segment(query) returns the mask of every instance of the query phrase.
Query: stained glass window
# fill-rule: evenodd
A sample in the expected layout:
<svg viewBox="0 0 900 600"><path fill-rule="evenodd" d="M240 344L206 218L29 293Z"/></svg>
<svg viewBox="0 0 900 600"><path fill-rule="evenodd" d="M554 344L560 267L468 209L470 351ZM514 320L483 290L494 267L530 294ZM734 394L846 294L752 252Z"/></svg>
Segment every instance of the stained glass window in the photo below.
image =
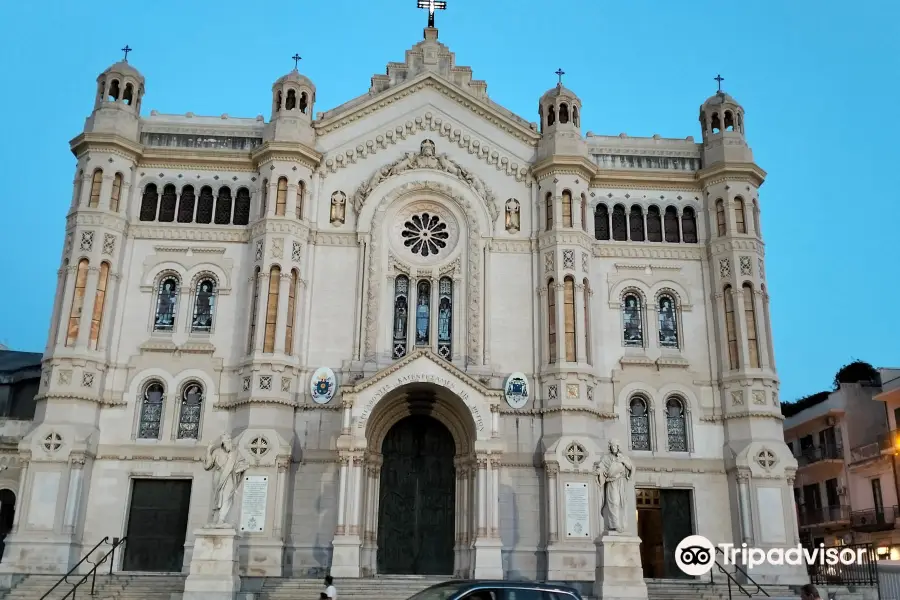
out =
<svg viewBox="0 0 900 600"><path fill-rule="evenodd" d="M628 229L626 219L625 208L621 205L616 205L613 210L612 219L612 236L614 241L627 241L627 235Z"/></svg>
<svg viewBox="0 0 900 600"><path fill-rule="evenodd" d="M266 309L263 348L263 353L274 353L275 337L277 323L281 269L277 266L273 266L270 271L268 289L268 295Z"/></svg>
<svg viewBox="0 0 900 600"><path fill-rule="evenodd" d="M113 180L110 202L110 210L114 212L118 212L120 204L121 190L123 182L123 177L121 173L116 173Z"/></svg>
<svg viewBox="0 0 900 600"><path fill-rule="evenodd" d="M160 435L164 396L164 387L159 381L151 381L143 389L139 421L138 438L145 439L158 439Z"/></svg>
<svg viewBox="0 0 900 600"><path fill-rule="evenodd" d="M67 327L66 346L70 347L75 345L80 331L80 321L83 308L89 263L88 259L83 259L79 261L76 273L75 286L71 308Z"/></svg>
<svg viewBox="0 0 900 600"><path fill-rule="evenodd" d="M668 450L674 452L688 452L686 423L684 403L680 398L672 396L668 399L666 405L666 418L667 428Z"/></svg>
<svg viewBox="0 0 900 600"><path fill-rule="evenodd" d="M287 188L288 182L286 178L282 177L277 180L275 215L278 216L284 216L286 211Z"/></svg>
<svg viewBox="0 0 900 600"><path fill-rule="evenodd" d="M565 350L567 362L577 362L575 319L576 321L574 279L570 277L566 277L564 281L564 308L565 330Z"/></svg>
<svg viewBox="0 0 900 600"><path fill-rule="evenodd" d="M409 303L408 299L409 295L409 280L406 276L400 275L395 279L394 302L393 343L393 348L392 355L394 359L400 358L406 354L407 350L407 328Z"/></svg>
<svg viewBox="0 0 900 600"><path fill-rule="evenodd" d="M562 194L562 218L563 226L571 228L573 226L572 199L571 192L565 189Z"/></svg>
<svg viewBox="0 0 900 600"><path fill-rule="evenodd" d="M637 294L627 294L623 300L623 341L625 346L632 347L644 347L642 317L643 313L641 300Z"/></svg>
<svg viewBox="0 0 900 600"><path fill-rule="evenodd" d="M745 209L743 200L740 198L735 199L735 216L737 232L743 234L747 233L745 217Z"/></svg>
<svg viewBox="0 0 900 600"><path fill-rule="evenodd" d="M739 361L737 334L734 306L734 300L731 286L724 287L724 301L726 328L730 370L738 369Z"/></svg>
<svg viewBox="0 0 900 600"><path fill-rule="evenodd" d="M175 276L169 276L161 278L158 286L156 308L154 318L154 331L169 332L173 331L176 311L179 282Z"/></svg>
<svg viewBox="0 0 900 600"><path fill-rule="evenodd" d="M101 169L97 169L93 172L90 192L89 203L89 207L96 208L99 206L99 201L101 192L103 173Z"/></svg>
<svg viewBox="0 0 900 600"><path fill-rule="evenodd" d="M651 451L650 421L647 401L642 396L635 396L631 399L629 409L630 415L631 448L634 450Z"/></svg>
<svg viewBox="0 0 900 600"><path fill-rule="evenodd" d="M415 342L417 346L427 346L430 341L430 305L431 283L425 280L420 280L417 285L416 316L415 315L416 331Z"/></svg>
<svg viewBox="0 0 900 600"><path fill-rule="evenodd" d="M260 267L256 267L253 280L253 294L251 304L250 321L250 325L248 337L248 343L247 350L248 354L252 352L255 344L256 327L258 319L259 295Z"/></svg>
<svg viewBox="0 0 900 600"><path fill-rule="evenodd" d="M452 323L453 281L448 277L443 277L439 283L438 318L438 354L442 357L448 360L452 359Z"/></svg>
<svg viewBox="0 0 900 600"><path fill-rule="evenodd" d="M546 230L549 231L553 228L554 220L554 209L553 204L552 195L549 191L546 195L545 204L545 220Z"/></svg>
<svg viewBox="0 0 900 600"><path fill-rule="evenodd" d="M178 439L199 439L199 427L202 409L203 389L199 383L192 382L184 386L182 393L177 436Z"/></svg>
<svg viewBox="0 0 900 600"><path fill-rule="evenodd" d="M595 238L598 240L610 240L610 229L608 207L604 204L601 203L596 206L594 215L595 225Z"/></svg>
<svg viewBox="0 0 900 600"><path fill-rule="evenodd" d="M215 310L216 289L216 285L214 280L210 278L203 278L197 284L194 310L191 328L191 332L210 332L212 328Z"/></svg>
<svg viewBox="0 0 900 600"><path fill-rule="evenodd" d="M658 313L659 341L660 347L673 348L679 348L679 343L677 317L677 309L675 301L669 294L659 296Z"/></svg>
<svg viewBox="0 0 900 600"><path fill-rule="evenodd" d="M760 368L760 361L756 320L755 307L755 295L752 286L748 283L744 283L743 288L744 309L748 344L748 362L750 367L755 368Z"/></svg>

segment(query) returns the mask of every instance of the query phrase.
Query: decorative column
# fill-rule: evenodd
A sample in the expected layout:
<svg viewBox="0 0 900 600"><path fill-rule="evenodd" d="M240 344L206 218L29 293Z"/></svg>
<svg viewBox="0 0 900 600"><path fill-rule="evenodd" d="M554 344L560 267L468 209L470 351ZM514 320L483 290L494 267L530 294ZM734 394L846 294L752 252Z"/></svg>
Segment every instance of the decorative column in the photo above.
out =
<svg viewBox="0 0 900 600"><path fill-rule="evenodd" d="M17 503L17 510L14 511L14 517L11 532L16 533L18 530L21 517L25 510L24 498L25 500L27 490L26 485L28 481L28 473L31 456L30 452L20 454L19 459L21 467L18 490L16 499Z"/></svg>
<svg viewBox="0 0 900 600"><path fill-rule="evenodd" d="M565 340L565 308L564 285L564 280L557 278L554 281L554 287L551 293L555 294L556 300L556 347L557 365L566 361Z"/></svg>
<svg viewBox="0 0 900 600"><path fill-rule="evenodd" d="M548 487L548 545L558 541L558 512L557 503L559 466L555 464L547 464L546 467Z"/></svg>
<svg viewBox="0 0 900 600"><path fill-rule="evenodd" d="M268 294L270 273L269 270L261 269L258 278L258 296L255 333L253 344L252 352L261 352L263 347L265 334L266 322L266 317L268 302Z"/></svg>
<svg viewBox="0 0 900 600"><path fill-rule="evenodd" d="M463 333L466 329L462 314L461 307L464 303L461 290L461 278L458 273L454 273L452 281L452 322L451 338L452 352L452 361L458 363L462 358L461 348L465 345L465 337Z"/></svg>
<svg viewBox="0 0 900 600"><path fill-rule="evenodd" d="M285 506L287 494L287 477L291 462L291 456L281 456L276 459L276 467L277 471L275 493L275 512L273 528L273 537L282 542L285 519Z"/></svg>
<svg viewBox="0 0 900 600"><path fill-rule="evenodd" d="M336 530L336 535L344 535L346 527L345 510L347 499L347 491L348 469L349 458L341 455L340 460L339 490L338 509L338 518Z"/></svg>
<svg viewBox="0 0 900 600"><path fill-rule="evenodd" d="M63 528L63 532L67 534L73 534L77 525L77 521L80 510L85 459L84 454L72 454L69 460L69 482L66 501Z"/></svg>
<svg viewBox="0 0 900 600"><path fill-rule="evenodd" d="M486 478L487 458L480 457L476 459L477 463L478 491L478 516L477 533L478 537L482 537L486 535L487 521L486 517L487 503L487 499L486 486L487 482Z"/></svg>
<svg viewBox="0 0 900 600"><path fill-rule="evenodd" d="M499 538L499 490L500 468L500 458L490 458L490 465L491 469L490 476L491 485L490 506L489 513L491 518L490 535L491 538Z"/></svg>
<svg viewBox="0 0 900 600"><path fill-rule="evenodd" d="M438 349L438 336L439 290L439 278L432 277L429 279L430 291L430 295L429 300L430 304L429 311L429 349L437 355Z"/></svg>
<svg viewBox="0 0 900 600"><path fill-rule="evenodd" d="M758 350L757 351L760 358L760 364L761 368L768 369L772 368L773 359L769 355L768 329L766 319L767 312L765 295L759 286L755 285L753 289L754 309L755 324Z"/></svg>
<svg viewBox="0 0 900 600"><path fill-rule="evenodd" d="M287 196L286 201L285 216L296 220L297 197L298 185L290 180L287 186Z"/></svg>
<svg viewBox="0 0 900 600"><path fill-rule="evenodd" d="M753 536L750 499L750 474L740 470L737 475L738 495L742 541L752 546L753 540Z"/></svg>
<svg viewBox="0 0 900 600"><path fill-rule="evenodd" d="M357 302L354 311L353 354L353 360L356 361L360 360L362 325L365 297L365 286L364 275L366 247L361 235L357 241L358 251L356 277L356 282L360 286L357 290Z"/></svg>
<svg viewBox="0 0 900 600"><path fill-rule="evenodd" d="M574 288L575 320L576 342L576 359L578 363L583 364L587 363L587 354L586 350L587 338L585 327L584 283L575 283Z"/></svg>
<svg viewBox="0 0 900 600"><path fill-rule="evenodd" d="M77 276L78 260L74 264L70 264L61 270L65 279L63 294L64 295L60 311L58 322L55 324L57 328L56 342L56 346L65 347L68 331L69 321L75 290L75 285ZM16 515L23 511L17 510ZM83 305L82 306L82 312L84 312Z"/></svg>
<svg viewBox="0 0 900 600"><path fill-rule="evenodd" d="M353 507L350 524L350 535L361 535L360 520L364 496L364 489L362 485L363 480L362 476L364 467L363 462L363 458L356 455L353 459L353 492L352 497Z"/></svg>
<svg viewBox="0 0 900 600"><path fill-rule="evenodd" d="M499 404L490 404L491 416L491 437L495 439L500 437L499 426L500 408Z"/></svg>
<svg viewBox="0 0 900 600"><path fill-rule="evenodd" d="M540 364L543 365L549 364L550 359L548 330L549 320L549 312L548 289L546 285L540 285L537 289L540 306L540 314L537 320L537 329L540 342L541 354Z"/></svg>
<svg viewBox="0 0 900 600"><path fill-rule="evenodd" d="M493 476L488 470L494 471L493 461L489 464L490 457L483 455L476 457L478 473L478 524L477 535L474 545L474 567L472 576L477 579L503 579L502 546L495 525L497 510L496 496L494 491Z"/></svg>
<svg viewBox="0 0 900 600"><path fill-rule="evenodd" d="M483 284L483 296L484 300L482 313L483 335L483 364L490 367L491 342L491 319L489 315L493 314L491 300L491 256L489 244L485 244L483 251L483 265L484 269Z"/></svg>
<svg viewBox="0 0 900 600"><path fill-rule="evenodd" d="M275 343L274 349L276 353L284 354L285 350L285 342L288 320L287 316L291 281L292 276L289 268L286 272L282 271L280 276L279 287L279 294L276 320Z"/></svg>
<svg viewBox="0 0 900 600"><path fill-rule="evenodd" d="M342 400L342 435L350 435L351 417L351 411L353 404L350 400Z"/></svg>

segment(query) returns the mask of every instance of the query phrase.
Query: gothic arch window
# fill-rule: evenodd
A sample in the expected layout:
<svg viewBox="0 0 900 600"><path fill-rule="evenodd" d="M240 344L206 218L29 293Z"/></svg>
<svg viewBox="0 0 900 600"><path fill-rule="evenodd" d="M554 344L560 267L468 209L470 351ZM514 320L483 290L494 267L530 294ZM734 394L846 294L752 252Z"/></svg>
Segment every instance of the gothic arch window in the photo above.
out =
<svg viewBox="0 0 900 600"><path fill-rule="evenodd" d="M415 321L415 342L416 346L428 346L430 342L431 292L431 285L429 281L425 280L420 280L417 284L417 291Z"/></svg>
<svg viewBox="0 0 900 600"><path fill-rule="evenodd" d="M728 347L729 366L732 371L739 368L739 359L736 320L735 316L733 292L731 285L726 285L723 291L726 327L726 335Z"/></svg>
<svg viewBox="0 0 900 600"><path fill-rule="evenodd" d="M674 297L669 294L661 294L658 298L658 318L659 346L666 348L679 348L678 307Z"/></svg>
<svg viewBox="0 0 900 600"><path fill-rule="evenodd" d="M217 291L216 281L211 277L202 277L196 284L193 315L191 326L191 332L197 332L208 333L212 330L215 314Z"/></svg>
<svg viewBox="0 0 900 600"><path fill-rule="evenodd" d="M666 402L667 449L671 452L688 452L688 445L685 403L683 399L677 396L670 396Z"/></svg>
<svg viewBox="0 0 900 600"><path fill-rule="evenodd" d="M253 288L251 304L250 321L247 350L248 354L253 351L255 344L255 340L258 318L260 282L260 267L256 267L253 278Z"/></svg>
<svg viewBox="0 0 900 600"><path fill-rule="evenodd" d="M583 231L588 232L587 210L587 206L588 202L586 196L582 192L581 197L580 207L581 215L581 220Z"/></svg>
<svg viewBox="0 0 900 600"><path fill-rule="evenodd" d="M296 107L297 99L295 90L288 90L285 102L285 110L292 110Z"/></svg>
<svg viewBox="0 0 900 600"><path fill-rule="evenodd" d="M727 231L726 218L724 203L722 199L718 199L716 202L716 212L717 232L720 237L725 235Z"/></svg>
<svg viewBox="0 0 900 600"><path fill-rule="evenodd" d="M294 338L294 329L296 317L296 300L298 291L299 279L299 273L297 269L291 269L291 276L288 299L287 314L287 319L285 337L285 354L289 356L293 354Z"/></svg>
<svg viewBox="0 0 900 600"><path fill-rule="evenodd" d="M721 132L721 125L720 118L718 113L713 113L711 117L711 129L713 134L717 134Z"/></svg>
<svg viewBox="0 0 900 600"><path fill-rule="evenodd" d="M116 173L113 180L110 201L110 210L113 212L118 212L120 205L121 191L123 183L123 175L120 173Z"/></svg>
<svg viewBox="0 0 900 600"><path fill-rule="evenodd" d="M596 206L594 213L595 231L595 237L597 240L606 241L610 239L609 213L608 208L605 204L601 203Z"/></svg>
<svg viewBox="0 0 900 600"><path fill-rule="evenodd" d="M680 243L679 221L677 209L673 206L670 206L666 208L664 219L665 240L669 243Z"/></svg>
<svg viewBox="0 0 900 600"><path fill-rule="evenodd" d="M565 330L565 350L567 362L577 362L576 320L575 299L575 283L573 277L567 276L564 280L564 308Z"/></svg>
<svg viewBox="0 0 900 600"><path fill-rule="evenodd" d="M103 171L100 169L95 169L92 175L89 202L88 206L91 208L95 208L99 207L99 203L102 185Z"/></svg>
<svg viewBox="0 0 900 600"><path fill-rule="evenodd" d="M644 347L643 326L643 308L640 295L635 292L629 292L624 295L622 303L623 327L623 344L627 347Z"/></svg>
<svg viewBox="0 0 900 600"><path fill-rule="evenodd" d="M438 309L438 354L447 360L452 360L452 336L453 314L453 280L448 277L444 277L439 280Z"/></svg>
<svg viewBox="0 0 900 600"><path fill-rule="evenodd" d="M552 126L555 122L555 110L554 108L551 104L548 108L548 117L547 122L548 126Z"/></svg>
<svg viewBox="0 0 900 600"><path fill-rule="evenodd" d="M306 114L308 109L308 96L306 92L302 92L300 96L299 109L301 113Z"/></svg>
<svg viewBox="0 0 900 600"><path fill-rule="evenodd" d="M177 194L176 187L170 183L164 186L159 209L158 221L163 222L173 222L175 219L177 200Z"/></svg>
<svg viewBox="0 0 900 600"><path fill-rule="evenodd" d="M546 230L548 231L552 230L554 221L554 212L553 201L551 192L547 192L545 202L545 212Z"/></svg>
<svg viewBox="0 0 900 600"><path fill-rule="evenodd" d="M268 293L266 310L265 325L263 348L263 353L273 353L275 345L275 335L276 331L280 285L281 269L277 266L273 266L270 270L268 285Z"/></svg>
<svg viewBox="0 0 900 600"><path fill-rule="evenodd" d="M173 274L167 274L160 277L157 287L157 294L153 330L159 332L170 332L174 330L178 295L180 282L177 276Z"/></svg>
<svg viewBox="0 0 900 600"><path fill-rule="evenodd" d="M760 217L758 204L756 199L752 199L752 211L753 215L754 231L757 237L761 237Z"/></svg>
<svg viewBox="0 0 900 600"><path fill-rule="evenodd" d="M235 200L233 225L247 225L249 221L251 200L249 191L245 186L238 189Z"/></svg>
<svg viewBox="0 0 900 600"><path fill-rule="evenodd" d="M191 439L198 440L202 410L203 393L204 389L202 385L194 380L182 386L177 434L177 439Z"/></svg>
<svg viewBox="0 0 900 600"><path fill-rule="evenodd" d="M131 105L133 101L133 86L131 83L127 83L124 91L123 98L125 105Z"/></svg>
<svg viewBox="0 0 900 600"><path fill-rule="evenodd" d="M297 188L296 207L296 216L297 220L302 220L303 216L303 212L305 191L305 183L301 180L298 184Z"/></svg>
<svg viewBox="0 0 900 600"><path fill-rule="evenodd" d="M683 241L686 243L698 243L696 217L694 209L691 207L685 207L683 211L681 220Z"/></svg>
<svg viewBox="0 0 900 600"><path fill-rule="evenodd" d="M104 261L101 264L93 306L89 343L89 348L93 350L98 349L107 289L109 277L110 264Z"/></svg>
<svg viewBox="0 0 900 600"><path fill-rule="evenodd" d="M627 241L627 220L624 206L620 204L616 204L613 210L612 219L612 236L614 241Z"/></svg>
<svg viewBox="0 0 900 600"><path fill-rule="evenodd" d="M162 383L157 380L152 380L144 385L141 391L141 404L139 416L138 433L137 437L140 439L159 439L160 435L165 394L165 389Z"/></svg>
<svg viewBox="0 0 900 600"><path fill-rule="evenodd" d="M735 199L735 212L736 228L738 233L745 234L747 233L744 202L742 198L739 197Z"/></svg>
<svg viewBox="0 0 900 600"><path fill-rule="evenodd" d="M649 410L649 403L646 398L641 395L635 395L630 399L629 407L631 450L648 451L652 450L651 441L650 421Z"/></svg>
<svg viewBox="0 0 900 600"><path fill-rule="evenodd" d="M215 207L215 224L227 225L231 223L232 201L232 197L230 187L224 186L219 189L218 196Z"/></svg>
<svg viewBox="0 0 900 600"><path fill-rule="evenodd" d="M145 186L140 209L139 216L139 221L153 221L156 219L158 199L157 185L150 183Z"/></svg>
<svg viewBox="0 0 900 600"><path fill-rule="evenodd" d="M578 118L579 120L579 115L577 106L573 106L572 111L572 119L573 125L577 126L579 125Z"/></svg>
<svg viewBox="0 0 900 600"><path fill-rule="evenodd" d="M644 241L644 221L642 209L639 205L632 205L629 216L630 236L631 241L642 242Z"/></svg>
<svg viewBox="0 0 900 600"><path fill-rule="evenodd" d="M187 185L182 188L178 205L178 209L177 222L182 223L190 223L194 221L195 200L196 200L193 186Z"/></svg>
<svg viewBox="0 0 900 600"><path fill-rule="evenodd" d="M286 211L287 190L288 180L284 177L280 177L277 182L275 216L284 216Z"/></svg>
<svg viewBox="0 0 900 600"><path fill-rule="evenodd" d="M392 357L396 359L406 355L408 335L407 330L409 303L409 278L404 275L400 275L395 278L394 295L393 328L392 331L393 344Z"/></svg>
<svg viewBox="0 0 900 600"><path fill-rule="evenodd" d="M267 213L268 187L269 189L268 179L264 179L261 190L260 201L260 218L264 218Z"/></svg>
<svg viewBox="0 0 900 600"><path fill-rule="evenodd" d="M74 291L68 323L66 341L65 346L69 347L74 346L77 340L80 329L80 321L83 308L89 263L88 259L81 259L78 264L76 274Z"/></svg>
<svg viewBox="0 0 900 600"><path fill-rule="evenodd" d="M197 207L196 222L200 224L208 224L212 222L214 203L214 198L212 188L209 186L203 186L200 191Z"/></svg>
<svg viewBox="0 0 900 600"><path fill-rule="evenodd" d="M655 206L649 206L647 218L647 226L648 240L651 242L663 242L662 223L662 219L659 207Z"/></svg>
<svg viewBox="0 0 900 600"><path fill-rule="evenodd" d="M113 102L117 101L119 99L120 91L120 85L118 79L113 79L110 84L108 99L108 101Z"/></svg>
<svg viewBox="0 0 900 600"><path fill-rule="evenodd" d="M554 279L551 278L548 282L548 331L549 353L549 363L554 365L557 361L557 334L556 330L557 324L556 301L556 287Z"/></svg>
<svg viewBox="0 0 900 600"><path fill-rule="evenodd" d="M583 281L583 295L584 317L585 345L585 355L588 364L592 364L592 349L591 320L590 297L590 285L588 280L586 277Z"/></svg>
<svg viewBox="0 0 900 600"><path fill-rule="evenodd" d="M561 103L559 107L559 120L561 124L565 124L569 122L569 118L568 105L565 103Z"/></svg>
<svg viewBox="0 0 900 600"><path fill-rule="evenodd" d="M759 351L758 340L757 322L755 306L755 296L753 288L750 283L745 283L742 288L743 292L744 311L746 326L748 346L748 363L751 368L760 368L761 364Z"/></svg>
<svg viewBox="0 0 900 600"><path fill-rule="evenodd" d="M572 200L572 196L570 190L564 190L562 194L562 225L569 228L573 227Z"/></svg>

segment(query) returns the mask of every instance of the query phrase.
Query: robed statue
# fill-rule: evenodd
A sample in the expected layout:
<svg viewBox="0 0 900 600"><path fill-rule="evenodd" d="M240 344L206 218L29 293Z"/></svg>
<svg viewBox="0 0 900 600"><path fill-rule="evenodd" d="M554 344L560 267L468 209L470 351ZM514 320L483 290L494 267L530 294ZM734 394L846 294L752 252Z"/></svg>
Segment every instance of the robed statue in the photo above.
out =
<svg viewBox="0 0 900 600"><path fill-rule="evenodd" d="M214 470L214 490L213 513L212 526L217 527L230 527L227 518L234 501L234 497L239 486L242 474L247 470L248 466L240 457L238 449L236 448L230 435L226 433L222 435L218 444L209 443L204 460L204 469L208 471Z"/></svg>
<svg viewBox="0 0 900 600"><path fill-rule="evenodd" d="M610 440L609 445L609 453L602 458L598 465L599 471L597 475L600 490L601 514L605 504L607 511L607 528L609 532L627 533L627 517L630 498L634 496L634 492L631 488L630 481L634 472L634 466L628 457L622 452L618 440Z"/></svg>

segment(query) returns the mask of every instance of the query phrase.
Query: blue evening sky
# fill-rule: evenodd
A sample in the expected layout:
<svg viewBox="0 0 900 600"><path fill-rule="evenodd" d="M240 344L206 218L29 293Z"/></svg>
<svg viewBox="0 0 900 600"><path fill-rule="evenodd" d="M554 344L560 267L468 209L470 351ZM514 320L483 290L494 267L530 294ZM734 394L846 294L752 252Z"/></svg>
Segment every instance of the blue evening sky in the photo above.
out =
<svg viewBox="0 0 900 600"><path fill-rule="evenodd" d="M471 66L476 78L486 80L491 98L529 120L536 120L537 98L556 83L555 69L565 69L565 84L583 99L583 132L700 139L697 107L715 91L717 72L726 77L722 87L745 106L747 135L757 163L770 174L760 196L777 363L784 401L828 388L837 369L855 357L880 366L900 367L900 323L895 306L900 295L897 185L891 176L900 167L898 103L900 63L900 7L896 0L819 1L805 0L760 0L753 2L630 0L449 0L449 9L436 15L441 38L456 54L457 64ZM269 113L271 82L293 68L292 54L302 55L301 70L317 84L317 112L337 105L368 90L369 79L420 39L427 18L413 0L241 1L158 0L142 2L33 0L0 4L0 110L7 132L0 151L5 193L0 275L6 283L0 313L0 342L18 350L43 351L54 297L75 163L67 142L79 133L92 108L97 74L121 58L126 43L135 49L128 59L147 77L143 111L253 117Z"/></svg>

